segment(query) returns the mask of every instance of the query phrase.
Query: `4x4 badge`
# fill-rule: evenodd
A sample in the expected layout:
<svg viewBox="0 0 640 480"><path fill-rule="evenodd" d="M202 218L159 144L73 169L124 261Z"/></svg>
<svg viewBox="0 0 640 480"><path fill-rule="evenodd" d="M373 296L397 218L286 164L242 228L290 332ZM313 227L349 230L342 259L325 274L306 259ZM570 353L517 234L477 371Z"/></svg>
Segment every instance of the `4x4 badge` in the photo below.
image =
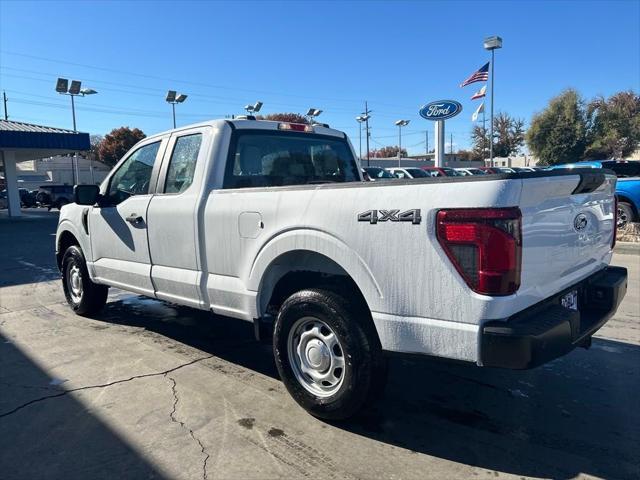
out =
<svg viewBox="0 0 640 480"><path fill-rule="evenodd" d="M395 222L410 222L415 225L420 224L422 219L420 209L413 209L402 212L397 209L390 210L370 210L358 214L358 222L368 222L371 224L376 224L379 222L384 222L388 221Z"/></svg>

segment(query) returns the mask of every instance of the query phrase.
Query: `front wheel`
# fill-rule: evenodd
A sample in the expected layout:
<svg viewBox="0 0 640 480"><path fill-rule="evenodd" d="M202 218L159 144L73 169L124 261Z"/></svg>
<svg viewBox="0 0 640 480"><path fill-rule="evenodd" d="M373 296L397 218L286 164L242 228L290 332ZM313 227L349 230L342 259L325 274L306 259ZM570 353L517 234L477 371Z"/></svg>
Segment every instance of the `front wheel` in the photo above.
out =
<svg viewBox="0 0 640 480"><path fill-rule="evenodd" d="M72 245L66 251L63 257L62 264L62 277L64 293L67 301L76 314L85 316L99 312L106 303L108 292L108 287L94 283L90 279L83 254L81 250L78 246Z"/></svg>
<svg viewBox="0 0 640 480"><path fill-rule="evenodd" d="M320 289L309 289L295 293L284 302L276 320L274 332L274 352L277 368L287 389L297 403L314 416L331 420L346 419L373 402L382 391L386 382L386 360L383 355L379 341L369 313L363 305L347 301L343 296L328 290Z"/></svg>

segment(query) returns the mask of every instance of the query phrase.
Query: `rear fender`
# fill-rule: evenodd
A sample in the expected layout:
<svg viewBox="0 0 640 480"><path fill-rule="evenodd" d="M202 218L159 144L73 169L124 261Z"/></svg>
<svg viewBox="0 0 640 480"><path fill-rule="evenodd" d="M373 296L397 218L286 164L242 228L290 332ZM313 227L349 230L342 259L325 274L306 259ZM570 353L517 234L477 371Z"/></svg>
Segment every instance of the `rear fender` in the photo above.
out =
<svg viewBox="0 0 640 480"><path fill-rule="evenodd" d="M273 265L277 263L277 259L288 253L299 251L307 251L324 256L334 262L347 273L356 284L362 293L368 306L372 310L378 307L383 297L380 286L374 277L371 271L360 256L340 239L325 232L311 229L295 229L278 234L263 245L245 275L247 289L256 292L261 292L266 272ZM257 311L262 313L262 305L257 305ZM282 269L286 271L286 265L282 265ZM262 295L256 296L258 302Z"/></svg>

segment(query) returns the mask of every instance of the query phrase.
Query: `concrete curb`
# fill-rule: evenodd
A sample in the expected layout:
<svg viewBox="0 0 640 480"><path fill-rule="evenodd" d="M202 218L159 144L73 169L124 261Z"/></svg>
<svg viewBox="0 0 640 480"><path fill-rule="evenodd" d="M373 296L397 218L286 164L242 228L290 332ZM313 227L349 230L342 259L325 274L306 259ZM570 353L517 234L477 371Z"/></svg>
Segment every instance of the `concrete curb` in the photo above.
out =
<svg viewBox="0 0 640 480"><path fill-rule="evenodd" d="M623 254L633 254L637 255L640 254L640 243L630 242L623 242L617 241L614 249L614 253Z"/></svg>

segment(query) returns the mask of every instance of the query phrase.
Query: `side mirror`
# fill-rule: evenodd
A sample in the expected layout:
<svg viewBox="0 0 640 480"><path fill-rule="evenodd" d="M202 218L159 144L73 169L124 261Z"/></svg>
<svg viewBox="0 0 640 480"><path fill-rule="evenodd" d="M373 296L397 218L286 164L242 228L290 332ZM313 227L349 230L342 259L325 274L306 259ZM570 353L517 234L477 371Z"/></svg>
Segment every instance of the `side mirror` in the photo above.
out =
<svg viewBox="0 0 640 480"><path fill-rule="evenodd" d="M100 196L100 191L98 185L74 185L74 200L76 204L81 205L92 205L96 204Z"/></svg>

